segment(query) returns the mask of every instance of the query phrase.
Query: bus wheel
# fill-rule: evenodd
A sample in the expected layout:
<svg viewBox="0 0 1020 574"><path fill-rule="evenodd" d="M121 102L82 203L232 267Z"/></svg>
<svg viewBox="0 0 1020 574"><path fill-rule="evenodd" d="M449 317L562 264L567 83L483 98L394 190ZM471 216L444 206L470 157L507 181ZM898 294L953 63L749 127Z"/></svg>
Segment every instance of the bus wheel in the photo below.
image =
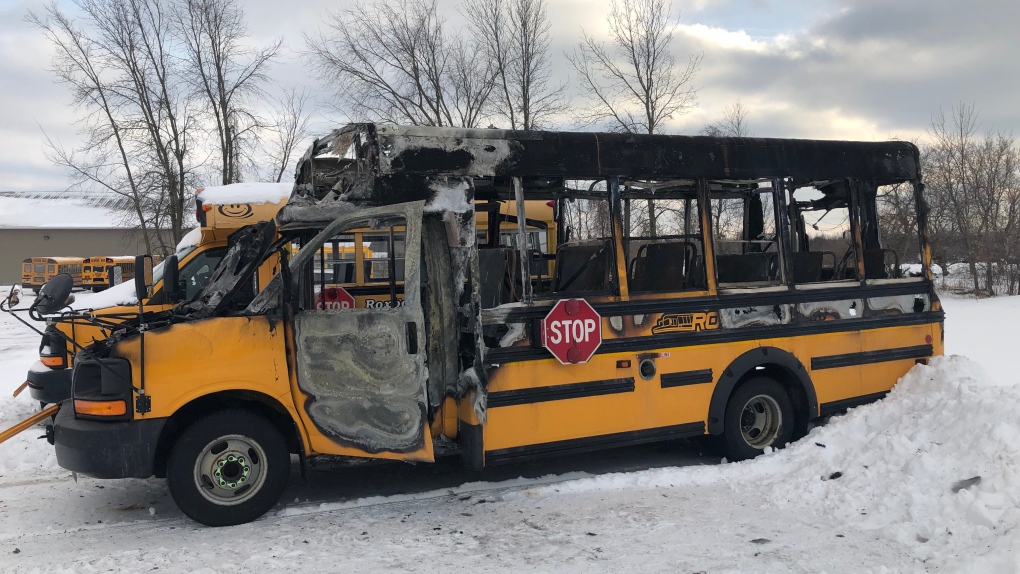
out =
<svg viewBox="0 0 1020 574"><path fill-rule="evenodd" d="M791 400L785 390L774 380L764 377L759 377L747 381L732 394L726 409L724 427L724 440L728 457L732 460L743 460L755 457L762 453L766 447L777 448L781 447L791 440L794 432L794 411Z"/></svg>
<svg viewBox="0 0 1020 574"><path fill-rule="evenodd" d="M285 489L290 471L290 458L285 439L277 428L265 418L243 410L229 410L212 413L193 424L181 434L173 448L167 463L167 477L169 489L176 504L188 516L198 522L210 526L227 526L249 522L260 517L276 504Z"/></svg>

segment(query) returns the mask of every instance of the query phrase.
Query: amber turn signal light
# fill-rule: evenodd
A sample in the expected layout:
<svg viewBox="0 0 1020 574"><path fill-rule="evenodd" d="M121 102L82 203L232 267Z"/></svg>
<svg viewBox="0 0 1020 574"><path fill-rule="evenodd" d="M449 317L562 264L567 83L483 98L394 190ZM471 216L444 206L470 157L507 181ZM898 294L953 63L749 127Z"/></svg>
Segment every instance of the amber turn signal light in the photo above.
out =
<svg viewBox="0 0 1020 574"><path fill-rule="evenodd" d="M74 399L74 409L77 414L92 416L122 416L126 414L127 410L126 402L122 400L108 401L95 401Z"/></svg>
<svg viewBox="0 0 1020 574"><path fill-rule="evenodd" d="M62 357L58 356L40 356L40 362L44 365L48 367L64 367L64 361Z"/></svg>

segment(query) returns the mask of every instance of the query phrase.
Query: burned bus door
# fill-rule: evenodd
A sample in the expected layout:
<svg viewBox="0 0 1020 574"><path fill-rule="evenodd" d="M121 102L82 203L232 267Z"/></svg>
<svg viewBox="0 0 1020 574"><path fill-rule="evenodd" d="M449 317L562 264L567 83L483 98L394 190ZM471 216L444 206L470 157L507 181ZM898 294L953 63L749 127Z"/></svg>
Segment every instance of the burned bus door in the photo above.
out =
<svg viewBox="0 0 1020 574"><path fill-rule="evenodd" d="M323 453L422 461L433 461L431 438L428 432L424 327L421 301L420 260L423 202L365 209L334 221L297 255L293 266L299 281L317 280L316 286L301 285L298 290L303 299L295 311L294 328L298 388L304 396L301 406L307 427L317 429L321 436L312 436L312 450ZM386 252L388 261L372 272L404 283L404 300L369 308L315 305L317 292L329 288L322 276L299 271L307 265L315 265L314 254L324 244L349 241L355 229L372 228L383 231L407 226L404 242L394 240L394 234L386 233L390 240L371 247L374 252Z"/></svg>

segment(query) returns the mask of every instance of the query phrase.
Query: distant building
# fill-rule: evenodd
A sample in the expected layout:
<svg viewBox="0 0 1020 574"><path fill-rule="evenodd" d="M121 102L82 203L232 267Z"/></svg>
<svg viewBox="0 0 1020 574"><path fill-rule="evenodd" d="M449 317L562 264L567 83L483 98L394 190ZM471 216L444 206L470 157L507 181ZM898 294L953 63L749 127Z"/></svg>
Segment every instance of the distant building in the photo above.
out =
<svg viewBox="0 0 1020 574"><path fill-rule="evenodd" d="M24 192L0 191L0 286L21 282L21 262L27 257L126 255L136 255L145 253L145 241L132 216L129 199L110 193L70 192ZM153 237L153 249L157 248L160 242ZM164 243L172 245L174 241L167 239Z"/></svg>

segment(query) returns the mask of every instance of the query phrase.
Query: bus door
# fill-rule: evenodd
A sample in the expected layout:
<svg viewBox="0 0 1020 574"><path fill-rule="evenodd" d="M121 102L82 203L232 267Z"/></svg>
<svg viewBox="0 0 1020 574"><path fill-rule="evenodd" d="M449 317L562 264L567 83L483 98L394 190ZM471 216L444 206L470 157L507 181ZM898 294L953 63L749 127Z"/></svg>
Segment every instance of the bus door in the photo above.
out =
<svg viewBox="0 0 1020 574"><path fill-rule="evenodd" d="M299 406L307 428L316 428L322 436L311 435L312 450L324 453L423 461L433 461L432 442L428 431L424 327L421 294L420 270L422 201L370 209L334 221L302 248L292 263L297 299L294 322L297 387L304 399ZM369 228L387 233L402 227L406 229L404 280L404 304L360 308L316 305L317 287L312 282L326 279L314 273L315 254L334 242L348 240L357 229ZM395 282L395 272L388 275Z"/></svg>

